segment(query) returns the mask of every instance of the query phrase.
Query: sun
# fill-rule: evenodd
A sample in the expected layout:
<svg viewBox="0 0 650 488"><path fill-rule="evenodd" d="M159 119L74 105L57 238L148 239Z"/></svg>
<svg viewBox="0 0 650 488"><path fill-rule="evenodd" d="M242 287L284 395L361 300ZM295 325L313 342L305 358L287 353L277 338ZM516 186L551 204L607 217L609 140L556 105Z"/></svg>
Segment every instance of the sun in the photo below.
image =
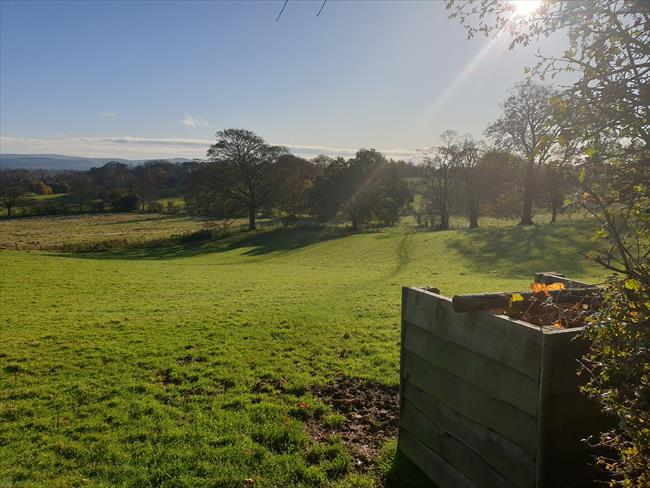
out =
<svg viewBox="0 0 650 488"><path fill-rule="evenodd" d="M515 15L520 16L528 16L534 13L538 9L541 4L541 0L514 0L510 2L514 8Z"/></svg>

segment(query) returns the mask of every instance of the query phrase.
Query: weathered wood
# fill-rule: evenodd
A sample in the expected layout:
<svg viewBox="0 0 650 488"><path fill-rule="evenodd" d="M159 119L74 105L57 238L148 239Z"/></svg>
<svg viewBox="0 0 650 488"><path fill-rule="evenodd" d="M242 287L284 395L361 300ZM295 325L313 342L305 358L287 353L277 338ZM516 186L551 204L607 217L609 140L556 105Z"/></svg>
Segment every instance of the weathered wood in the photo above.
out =
<svg viewBox="0 0 650 488"><path fill-rule="evenodd" d="M568 279L562 274L558 274L550 272L544 272L542 273L536 273L534 277L534 282L536 283L545 284L560 283L564 284L567 288L593 288L597 286L575 280Z"/></svg>
<svg viewBox="0 0 650 488"><path fill-rule="evenodd" d="M538 391L538 404L539 414L537 420L537 434L536 438L537 442L536 477L536 486L545 486L547 475L547 452L544 447L546 440L546 424L551 405L551 383L552 377L554 336L549 334L542 334L542 350L540 374L540 379Z"/></svg>
<svg viewBox="0 0 650 488"><path fill-rule="evenodd" d="M479 456L491 464L500 473L518 487L527 488L534 486L535 474L535 464L534 457L509 440L490 429L462 415L438 401L409 383L405 382L404 393L404 399L411 403L431 419L443 432L453 436L474 451Z"/></svg>
<svg viewBox="0 0 650 488"><path fill-rule="evenodd" d="M426 330L416 326L407 327L402 348L413 352L433 366L457 376L487 393L490 396L522 410L532 416L536 416L538 408L538 383L522 373L503 365L499 362L447 341L443 341Z"/></svg>
<svg viewBox="0 0 650 488"><path fill-rule="evenodd" d="M406 288L404 313L403 320L423 328L441 339L454 343L502 363L511 368L523 373L535 381L539 379L539 371L541 348L541 336L539 327L502 316L496 316L483 312L471 312L463 315L454 312L450 298L412 288Z"/></svg>
<svg viewBox="0 0 650 488"><path fill-rule="evenodd" d="M401 452L417 466L437 485L441 487L474 488L479 488L476 484L471 481L447 462L439 455L433 451L421 442L410 432L406 429L402 428L399 433L398 446Z"/></svg>
<svg viewBox="0 0 650 488"><path fill-rule="evenodd" d="M405 288L403 292L400 402L402 406L400 421L399 447L406 456L415 461L440 488L460 486L504 486L509 482L516 487L529 488L591 486L595 474L587 467L595 451L580 440L611 425L596 403L579 393L579 384L587 379L576 375L578 360L588 349L588 343L579 336L581 328L561 329L537 326L505 317L482 312L455 313L450 299L425 290ZM536 276L538 282L561 282L553 277ZM592 289L582 289L581 293L592 293ZM570 286L579 288L579 281Z"/></svg>
<svg viewBox="0 0 650 488"><path fill-rule="evenodd" d="M519 291L520 292L504 292L463 295L455 295L452 299L453 308L455 312L468 312L480 310L503 309L507 309L513 294L517 294L527 300L534 296L538 296L539 293ZM599 297L591 297L598 288L565 288L567 289L549 291L547 296L553 297L558 302L576 303L580 302L585 303L590 303L595 300L599 300Z"/></svg>
<svg viewBox="0 0 650 488"><path fill-rule="evenodd" d="M515 488L514 484L497 471L487 462L452 435L441 430L439 426L423 412L407 400L404 409L404 416L401 420L401 426L411 433L422 443L438 454L465 476L476 484L483 486L497 486L507 488Z"/></svg>
<svg viewBox="0 0 650 488"><path fill-rule="evenodd" d="M489 428L518 445L529 453L536 453L536 447L537 423L535 418L511 405L492 397L478 388L464 381L460 378L437 368L429 364L423 359L413 353L406 351L404 373L403 379L459 413Z"/></svg>

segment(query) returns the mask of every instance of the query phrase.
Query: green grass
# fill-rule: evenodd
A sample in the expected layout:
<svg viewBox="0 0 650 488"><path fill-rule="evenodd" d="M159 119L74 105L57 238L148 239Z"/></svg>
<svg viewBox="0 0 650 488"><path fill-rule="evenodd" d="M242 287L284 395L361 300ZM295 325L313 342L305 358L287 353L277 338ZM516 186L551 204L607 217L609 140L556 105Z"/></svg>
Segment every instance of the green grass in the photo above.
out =
<svg viewBox="0 0 650 488"><path fill-rule="evenodd" d="M584 221L522 228L494 228L417 233L408 227L356 234L339 231L280 230L249 233L203 244L107 253L71 254L5 250L0 252L0 486L194 486L243 487L245 478L253 478L255 487L316 486L414 486L417 473L387 444L373 472L355 473L346 450L338 440L315 446L304 431L303 418L290 415L299 402L314 402L308 387L333 380L338 373L398 385L400 288L408 284L437 286L445 293L527 289L534 272L555 270L585 281L601 280L604 276L577 253L589 245L592 226ZM59 227L75 234L109 232L117 223L94 224L93 216L84 224L61 218ZM258 382L278 380L286 385L282 391L255 389ZM143 222L131 221L127 230L139 229ZM21 221L27 230L38 218Z"/></svg>

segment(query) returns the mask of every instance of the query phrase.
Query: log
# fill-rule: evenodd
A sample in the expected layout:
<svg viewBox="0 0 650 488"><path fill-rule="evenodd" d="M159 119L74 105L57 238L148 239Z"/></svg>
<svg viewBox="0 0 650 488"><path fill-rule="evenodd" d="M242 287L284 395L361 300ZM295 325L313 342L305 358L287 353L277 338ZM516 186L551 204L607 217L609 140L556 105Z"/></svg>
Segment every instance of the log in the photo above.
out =
<svg viewBox="0 0 650 488"><path fill-rule="evenodd" d="M511 293L501 292L496 293L490 293L466 295L455 295L452 299L452 305L455 312L466 312L500 308L507 309L513 294L519 294L526 300L534 296L540 296L540 293L526 292L515 292ZM584 303L591 303L595 300L599 300L597 293L599 289L595 287L587 288L569 288L548 292L550 296L554 298L556 302L575 303L582 301Z"/></svg>

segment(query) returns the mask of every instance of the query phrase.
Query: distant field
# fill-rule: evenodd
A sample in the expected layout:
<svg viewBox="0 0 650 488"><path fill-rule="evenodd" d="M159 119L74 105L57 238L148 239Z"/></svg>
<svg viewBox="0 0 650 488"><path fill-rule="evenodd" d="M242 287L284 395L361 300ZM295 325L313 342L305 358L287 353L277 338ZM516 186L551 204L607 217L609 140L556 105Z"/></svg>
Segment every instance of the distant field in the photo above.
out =
<svg viewBox="0 0 650 488"><path fill-rule="evenodd" d="M417 474L398 481L391 474L401 466L393 457L394 444L387 444L371 471L358 470L339 438L315 442L307 425L342 422L312 392L311 388L346 376L371 380L394 388L398 386L400 287L411 283L437 286L445 293L527 289L535 271L555 270L588 282L603 279L603 274L577 253L589 249L592 224L582 221L522 228L507 227L420 233L409 227L357 234L340 231L274 230L244 234L201 244L115 252L74 254L0 250L0 486L205 486L228 487L361 486L414 486ZM203 223L188 218L131 214L81 218L21 219L0 222L1 239L66 240L137 234L155 235L199 228Z"/></svg>
<svg viewBox="0 0 650 488"><path fill-rule="evenodd" d="M209 220L181 215L126 213L124 214L106 214L34 217L15 219L0 219L0 248L28 247L36 248L40 247L60 246L65 243L76 243L126 239L131 242L156 239L198 230L206 224Z"/></svg>

